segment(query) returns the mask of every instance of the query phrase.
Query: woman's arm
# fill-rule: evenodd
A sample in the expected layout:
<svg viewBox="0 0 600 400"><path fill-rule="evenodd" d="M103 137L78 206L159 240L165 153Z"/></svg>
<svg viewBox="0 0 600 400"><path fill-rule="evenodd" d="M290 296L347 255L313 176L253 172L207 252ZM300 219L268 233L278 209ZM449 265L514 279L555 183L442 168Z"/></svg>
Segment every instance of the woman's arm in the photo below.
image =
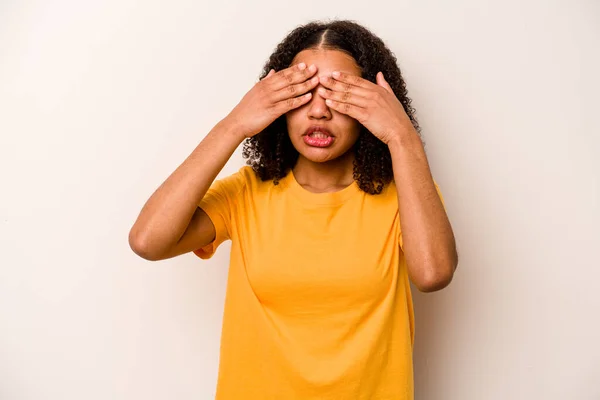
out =
<svg viewBox="0 0 600 400"><path fill-rule="evenodd" d="M451 280L458 261L454 238L451 226L434 184L421 140L403 106L381 72L376 74L376 84L361 77L335 71L331 77L320 77L321 83L327 90L320 90L319 95L325 98L328 105L337 111L355 118L373 134L388 146L391 154L394 178L397 189L404 251L411 280L421 291L428 292L438 290L448 285Z"/></svg>
<svg viewBox="0 0 600 400"><path fill-rule="evenodd" d="M129 233L129 243L132 250L141 257L150 260L159 260L185 253L209 244L215 238L215 228L211 221L198 205L215 179L235 150L241 143L245 137L244 133L228 120L224 119L217 124L185 160L159 187L146 202Z"/></svg>
<svg viewBox="0 0 600 400"><path fill-rule="evenodd" d="M458 257L452 228L435 186L421 140L414 130L408 130L401 134L391 135L392 139L388 143L392 159L394 178L397 189L403 244L410 279L421 292L430 292L442 289L450 283L458 263Z"/></svg>
<svg viewBox="0 0 600 400"><path fill-rule="evenodd" d="M129 245L135 253L148 260L158 260L175 256L203 247L213 241L216 233L214 225L208 216L198 206L214 180L232 154L245 138L251 137L262 131L280 116L308 102L312 95L311 91L318 83L318 78L312 78L318 69L313 65L307 67L303 62L276 72L272 70L249 90L236 107L221 121L216 125L188 157L150 197L141 211L129 234Z"/></svg>

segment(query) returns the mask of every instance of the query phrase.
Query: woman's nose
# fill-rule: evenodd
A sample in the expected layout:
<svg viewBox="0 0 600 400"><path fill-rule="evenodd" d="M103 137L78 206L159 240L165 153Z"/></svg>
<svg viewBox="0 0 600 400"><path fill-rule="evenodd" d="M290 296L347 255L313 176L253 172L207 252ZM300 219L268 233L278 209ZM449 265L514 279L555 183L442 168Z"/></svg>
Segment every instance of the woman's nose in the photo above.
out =
<svg viewBox="0 0 600 400"><path fill-rule="evenodd" d="M308 104L309 108L308 113L309 117L314 118L325 118L330 119L332 114L330 109L325 102L325 98L321 97L318 93L318 89L323 85L317 85L312 91L312 95L311 99Z"/></svg>

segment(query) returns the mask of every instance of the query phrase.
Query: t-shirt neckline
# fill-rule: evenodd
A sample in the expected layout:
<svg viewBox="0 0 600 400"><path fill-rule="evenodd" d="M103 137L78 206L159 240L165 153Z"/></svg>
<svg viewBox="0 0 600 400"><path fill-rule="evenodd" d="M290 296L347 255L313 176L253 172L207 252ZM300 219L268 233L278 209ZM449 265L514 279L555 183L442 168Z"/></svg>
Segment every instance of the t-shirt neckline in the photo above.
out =
<svg viewBox="0 0 600 400"><path fill-rule="evenodd" d="M284 180L292 193L305 204L310 205L338 205L344 202L354 195L360 193L361 190L356 181L354 181L346 187L338 191L332 192L315 193L308 190L298 183L291 168Z"/></svg>

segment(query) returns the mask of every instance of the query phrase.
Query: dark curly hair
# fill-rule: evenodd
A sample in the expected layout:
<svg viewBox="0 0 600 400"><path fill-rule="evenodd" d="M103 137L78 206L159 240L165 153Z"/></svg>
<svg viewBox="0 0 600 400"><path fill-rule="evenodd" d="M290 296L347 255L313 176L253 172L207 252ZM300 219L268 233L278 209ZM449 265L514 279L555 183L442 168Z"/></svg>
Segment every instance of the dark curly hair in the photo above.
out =
<svg viewBox="0 0 600 400"><path fill-rule="evenodd" d="M344 20L335 20L328 22L315 21L295 28L278 45L264 66L260 79L264 78L271 69L278 71L289 67L295 56L304 49L321 48L342 51L352 56L361 70L363 78L375 83L378 71L382 72L404 108L420 137L420 128L414 115L415 111L411 106L411 100L407 95L407 89L395 56L386 46L383 41L369 30L354 21ZM272 179L275 184L287 174L297 161L299 154L292 144L287 129L285 113L259 133L245 141L242 154L246 161L263 181ZM385 185L393 179L391 156L387 146L361 125L359 136L353 147L355 157L353 169L353 175L361 190L370 194L379 194Z"/></svg>

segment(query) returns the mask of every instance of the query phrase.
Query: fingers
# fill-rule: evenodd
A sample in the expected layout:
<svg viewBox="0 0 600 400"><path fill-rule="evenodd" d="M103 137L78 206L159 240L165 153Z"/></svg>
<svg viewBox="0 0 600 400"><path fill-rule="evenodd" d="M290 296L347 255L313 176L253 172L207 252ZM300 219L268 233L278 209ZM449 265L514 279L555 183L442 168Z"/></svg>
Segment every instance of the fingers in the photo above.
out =
<svg viewBox="0 0 600 400"><path fill-rule="evenodd" d="M359 87L367 89L372 88L375 84L359 76L353 75L347 73L336 71L332 71L332 80L350 85Z"/></svg>
<svg viewBox="0 0 600 400"><path fill-rule="evenodd" d="M299 63L277 72L272 69L262 80L264 89L268 94L269 98L272 103L276 103L281 101L285 101L290 98L300 96L314 89L319 84L319 79L315 75L317 68L314 64L307 67L305 63Z"/></svg>
<svg viewBox="0 0 600 400"><path fill-rule="evenodd" d="M274 105L274 109L275 109L278 115L284 114L291 110L299 107L309 102L312 97L312 93L308 92L300 96L292 97L286 99L278 102Z"/></svg>
<svg viewBox="0 0 600 400"><path fill-rule="evenodd" d="M316 73L317 69L315 65L311 65L307 67L305 63L299 63L278 72L275 75L271 80L272 84L271 90L278 91L289 87L298 88L294 85L300 84L306 81ZM293 94L293 89L288 89Z"/></svg>
<svg viewBox="0 0 600 400"><path fill-rule="evenodd" d="M338 102L351 104L356 106L365 108L369 105L370 99L364 96L354 93L351 91L336 91L328 89L322 87L317 90L317 94L325 99L329 99Z"/></svg>
<svg viewBox="0 0 600 400"><path fill-rule="evenodd" d="M333 77L323 76L320 79L320 83L326 88L334 91L343 92L350 92L354 94L359 96L366 97L378 86L369 82L372 86L363 87L365 86L358 86L353 84L348 80L343 81ZM363 79L358 77L354 78Z"/></svg>
<svg viewBox="0 0 600 400"><path fill-rule="evenodd" d="M377 73L376 78L377 84L385 88L389 93L394 94L393 90L385 78L382 72L381 71Z"/></svg>
<svg viewBox="0 0 600 400"><path fill-rule="evenodd" d="M330 77L321 77L320 82L323 87L316 92L322 97L336 102L349 104L364 108L368 108L371 105L376 104L381 101L383 93L387 93L387 88L377 84L375 84L360 77L346 74L336 75L335 73Z"/></svg>
<svg viewBox="0 0 600 400"><path fill-rule="evenodd" d="M283 101L287 99L299 96L311 91L319 84L319 79L317 76L313 76L313 77L300 83L296 84L292 84L288 85L277 91L273 95L273 101Z"/></svg>
<svg viewBox="0 0 600 400"><path fill-rule="evenodd" d="M347 115L355 119L361 123L365 122L368 116L368 110L364 108L352 104L341 102L335 101L330 99L326 99L326 104L333 109L339 112Z"/></svg>
<svg viewBox="0 0 600 400"><path fill-rule="evenodd" d="M266 80L272 76L273 74L274 76L275 70L273 69L271 69L268 73L267 75L260 79L259 78L259 82L262 82Z"/></svg>
<svg viewBox="0 0 600 400"><path fill-rule="evenodd" d="M312 65L308 67L303 63L299 63L277 73L271 78L271 84L269 89L273 91L270 96L271 102L275 104L274 108L283 113L300 106L309 101L312 96L310 93L319 83L319 79L315 74L317 70L316 66Z"/></svg>

